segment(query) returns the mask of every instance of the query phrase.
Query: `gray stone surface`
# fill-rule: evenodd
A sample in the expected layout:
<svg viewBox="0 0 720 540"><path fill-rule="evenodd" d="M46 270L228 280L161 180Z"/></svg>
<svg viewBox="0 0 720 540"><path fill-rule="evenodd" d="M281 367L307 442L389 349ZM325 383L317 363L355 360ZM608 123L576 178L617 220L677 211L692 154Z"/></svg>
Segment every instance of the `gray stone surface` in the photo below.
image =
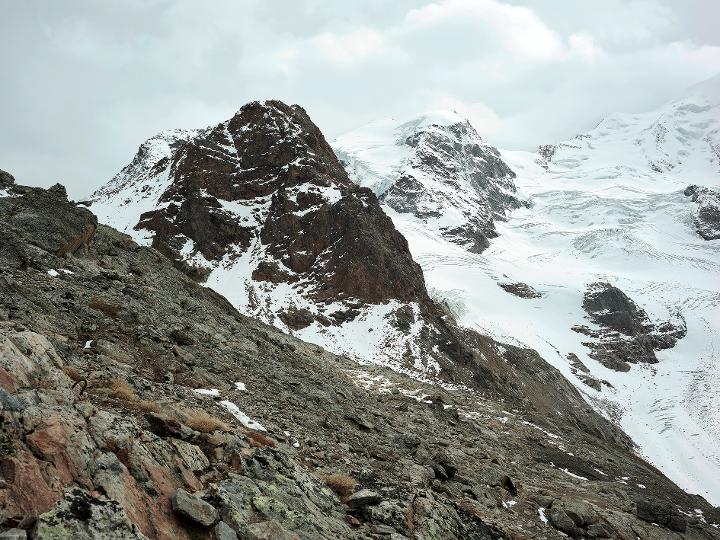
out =
<svg viewBox="0 0 720 540"><path fill-rule="evenodd" d="M177 513L198 523L207 527L211 525L217 520L218 512L213 506L199 498L196 495L189 493L183 489L178 489L173 495L171 500L173 509Z"/></svg>

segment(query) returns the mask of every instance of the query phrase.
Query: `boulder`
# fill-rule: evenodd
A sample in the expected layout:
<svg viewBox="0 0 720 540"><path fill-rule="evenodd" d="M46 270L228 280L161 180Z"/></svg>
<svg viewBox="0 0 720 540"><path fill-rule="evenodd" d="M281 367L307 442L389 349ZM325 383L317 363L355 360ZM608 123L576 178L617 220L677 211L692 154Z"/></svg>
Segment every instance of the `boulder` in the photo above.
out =
<svg viewBox="0 0 720 540"><path fill-rule="evenodd" d="M227 524L223 520L217 523L214 529L215 539L218 540L238 540L236 532Z"/></svg>
<svg viewBox="0 0 720 540"><path fill-rule="evenodd" d="M248 526L246 539L250 540L299 540L298 536L289 532L276 520L272 520L252 524Z"/></svg>
<svg viewBox="0 0 720 540"><path fill-rule="evenodd" d="M684 532L687 527L687 520L668 502L662 501L658 499L642 499L637 501L636 506L636 514L638 518L644 521L657 524L678 532Z"/></svg>
<svg viewBox="0 0 720 540"><path fill-rule="evenodd" d="M346 501L349 507L353 509L357 508L361 508L379 503L383 498L375 491L368 489L362 489L352 494Z"/></svg>
<svg viewBox="0 0 720 540"><path fill-rule="evenodd" d="M172 496L172 507L175 512L185 517L206 527L211 525L218 519L218 512L213 506L194 495L182 489L178 489Z"/></svg>
<svg viewBox="0 0 720 540"><path fill-rule="evenodd" d="M27 533L24 529L13 528L2 532L0 532L0 540L27 540ZM3 173L0 171L0 175Z"/></svg>

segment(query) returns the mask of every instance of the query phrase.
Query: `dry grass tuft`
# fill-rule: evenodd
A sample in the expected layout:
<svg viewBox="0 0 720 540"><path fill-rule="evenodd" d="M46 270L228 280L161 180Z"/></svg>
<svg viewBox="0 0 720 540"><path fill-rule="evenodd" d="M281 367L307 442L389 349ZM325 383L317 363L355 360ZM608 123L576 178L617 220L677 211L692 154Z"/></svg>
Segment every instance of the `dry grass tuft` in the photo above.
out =
<svg viewBox="0 0 720 540"><path fill-rule="evenodd" d="M110 388L110 395L118 399L125 401L132 408L140 412L150 412L161 413L161 408L157 403L139 398L133 389L125 379L117 378L112 381Z"/></svg>
<svg viewBox="0 0 720 540"><path fill-rule="evenodd" d="M116 378L111 382L110 387L110 393L113 397L127 401L135 401L139 400L139 399L134 390L127 381L121 378Z"/></svg>
<svg viewBox="0 0 720 540"><path fill-rule="evenodd" d="M178 406L175 410L176 415L180 421L192 429L204 433L210 433L216 431L230 431L233 429L227 423L203 410Z"/></svg>
<svg viewBox="0 0 720 540"><path fill-rule="evenodd" d="M250 430L246 430L243 434L250 439L251 445L258 447L266 447L268 446L273 448L277 447L277 442L270 437L260 432Z"/></svg>
<svg viewBox="0 0 720 540"><path fill-rule="evenodd" d="M329 475L323 474L318 475L322 481L343 500L344 500L352 494L358 482L351 477L343 474L331 474Z"/></svg>
<svg viewBox="0 0 720 540"><path fill-rule="evenodd" d="M69 365L65 365L62 369L67 376L72 380L76 382L83 380L83 378L79 371L75 368Z"/></svg>
<svg viewBox="0 0 720 540"><path fill-rule="evenodd" d="M121 306L108 301L102 298L97 296L93 296L88 303L88 307L100 311L104 314L108 316L113 318L117 317L118 313L122 308Z"/></svg>

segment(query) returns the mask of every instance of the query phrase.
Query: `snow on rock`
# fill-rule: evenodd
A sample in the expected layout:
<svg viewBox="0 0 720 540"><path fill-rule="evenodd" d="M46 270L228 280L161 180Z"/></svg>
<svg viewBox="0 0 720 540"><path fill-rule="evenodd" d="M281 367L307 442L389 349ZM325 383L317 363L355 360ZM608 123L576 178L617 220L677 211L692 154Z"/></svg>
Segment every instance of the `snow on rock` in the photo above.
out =
<svg viewBox="0 0 720 540"><path fill-rule="evenodd" d="M159 134L149 139L142 144L132 162L124 168L107 184L93 194L89 201L92 210L104 223L132 236L135 241L143 245L149 245L152 237L149 231L142 229L136 229L142 214L155 209L168 202L160 201L172 182L171 171L173 149L197 136L200 131L194 130L170 130Z"/></svg>
<svg viewBox="0 0 720 540"><path fill-rule="evenodd" d="M195 392L202 395L214 397L219 397L221 392L217 389L204 389L200 388L202 389L194 389L194 393Z"/></svg>
<svg viewBox="0 0 720 540"><path fill-rule="evenodd" d="M548 519L545 514L545 508L541 507L539 508L538 509L538 515L542 523L546 524L548 523Z"/></svg>
<svg viewBox="0 0 720 540"><path fill-rule="evenodd" d="M267 431L260 423L252 419L239 409L237 405L232 402L227 400L224 400L219 403L229 411L244 427L257 431Z"/></svg>
<svg viewBox="0 0 720 540"><path fill-rule="evenodd" d="M47 272L48 275L52 277L58 277L60 274L57 270L53 269L49 269Z"/></svg>
<svg viewBox="0 0 720 540"><path fill-rule="evenodd" d="M246 391L247 389L245 383L239 381L234 383L235 388L240 391Z"/></svg>

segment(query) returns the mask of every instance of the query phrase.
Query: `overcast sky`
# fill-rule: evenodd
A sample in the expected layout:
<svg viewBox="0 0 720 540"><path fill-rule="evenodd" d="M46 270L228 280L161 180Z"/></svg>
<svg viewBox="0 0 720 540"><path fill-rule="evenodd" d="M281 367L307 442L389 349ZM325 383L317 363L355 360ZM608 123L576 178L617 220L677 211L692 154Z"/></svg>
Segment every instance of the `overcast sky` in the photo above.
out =
<svg viewBox="0 0 720 540"><path fill-rule="evenodd" d="M0 0L0 167L14 174L19 182L34 185L66 184L72 197L85 197L129 162L142 141L163 129L203 127L229 118L242 104L255 99L277 98L304 106L329 139L382 116L404 117L427 109L452 108L469 117L484 138L501 147L531 149L540 144L565 139L594 125L602 116L615 111L638 112L649 110L693 84L720 72L720 2L713 0L605 0L575 2L563 0L381 0L213 0L208 2L155 0Z"/></svg>

